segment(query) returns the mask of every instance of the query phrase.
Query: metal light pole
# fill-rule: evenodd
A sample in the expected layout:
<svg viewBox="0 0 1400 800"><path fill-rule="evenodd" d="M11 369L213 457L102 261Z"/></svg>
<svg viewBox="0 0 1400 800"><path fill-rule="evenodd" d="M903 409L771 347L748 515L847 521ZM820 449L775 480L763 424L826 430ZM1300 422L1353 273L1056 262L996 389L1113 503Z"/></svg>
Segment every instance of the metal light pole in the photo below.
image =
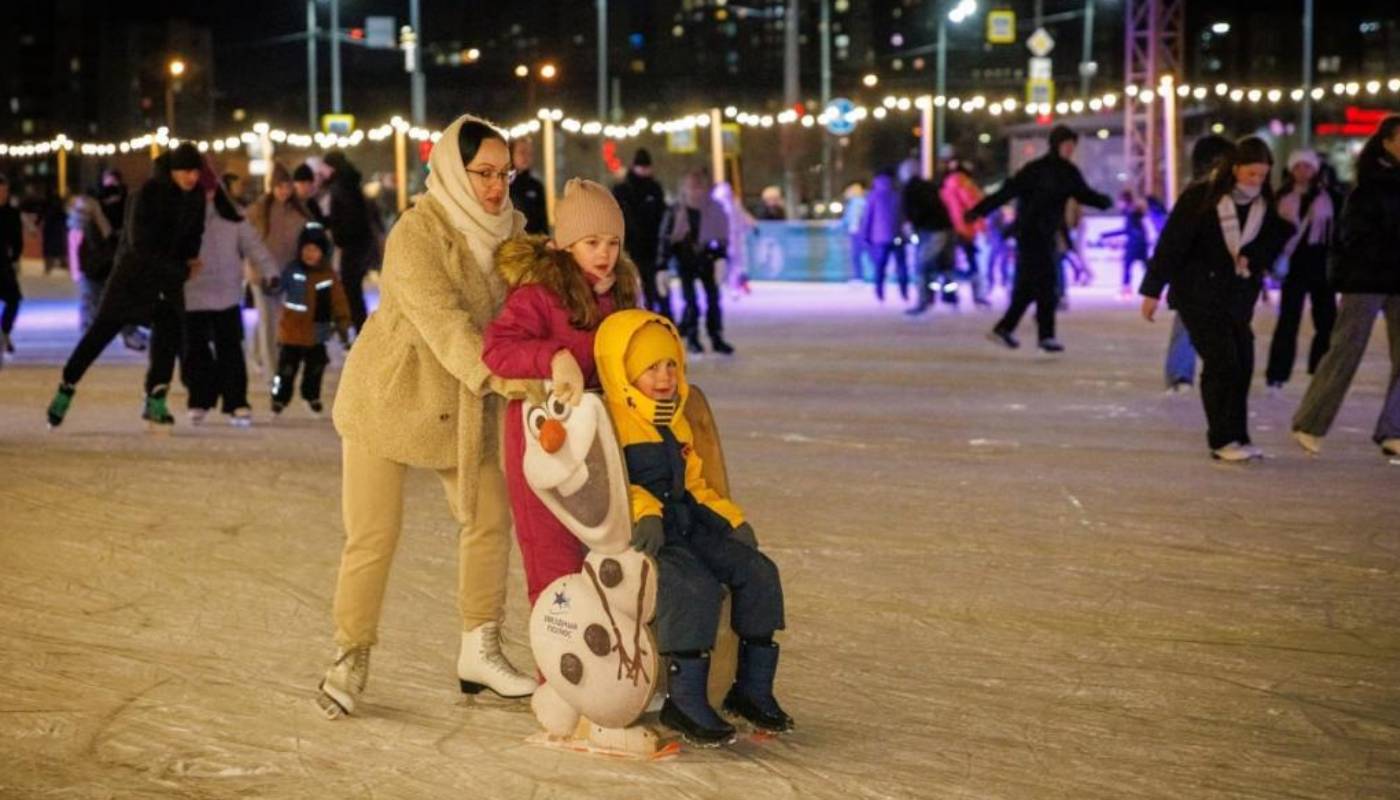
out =
<svg viewBox="0 0 1400 800"><path fill-rule="evenodd" d="M317 91L317 46L316 42L317 32L316 0L307 0L306 6L307 22L307 70L308 82L307 86L308 108L308 130L313 131L317 129L318 104Z"/></svg>
<svg viewBox="0 0 1400 800"><path fill-rule="evenodd" d="M831 103L831 35L830 0L821 0L820 13L820 49L821 69L820 98L821 110L825 111ZM833 198L832 162L832 145L830 133L822 133L822 199L825 203Z"/></svg>
<svg viewBox="0 0 1400 800"><path fill-rule="evenodd" d="M180 58L174 58L167 64L167 78L165 92L165 113L167 129L173 133L175 129L175 94L180 77L184 74L186 67L185 63Z"/></svg>
<svg viewBox="0 0 1400 800"><path fill-rule="evenodd" d="M338 114L342 112L341 72L340 59L340 42L341 30L339 20L339 0L330 0L331 63L332 93L332 112Z"/></svg>
<svg viewBox="0 0 1400 800"><path fill-rule="evenodd" d="M597 0L597 30L598 52L597 75L597 120L602 121L607 121L608 103L608 48L607 25L607 0Z"/></svg>
<svg viewBox="0 0 1400 800"><path fill-rule="evenodd" d="M936 79L936 85L935 96L946 98L947 42L947 30L948 16L941 3L938 12L938 25ZM935 129L935 141L934 150L935 154L942 150L946 136L946 105L934 107Z"/></svg>
<svg viewBox="0 0 1400 800"><path fill-rule="evenodd" d="M799 24L800 16L800 0L789 0L786 12L784 60L784 101L786 109L793 109L800 100ZM796 136L791 126L783 126L779 135L783 143L785 193L788 209L795 210L798 206L801 198L794 156ZM716 175L712 177L716 181L723 181L724 175Z"/></svg>
<svg viewBox="0 0 1400 800"><path fill-rule="evenodd" d="M1303 25L1303 87L1304 95L1300 114L1301 140L1303 147L1310 147L1312 142L1313 37L1314 4L1313 0L1304 0Z"/></svg>
<svg viewBox="0 0 1400 800"><path fill-rule="evenodd" d="M422 52L423 48L420 7L420 0L410 0L410 24L416 37L413 56L413 68L411 74L411 116L414 124L420 126L425 125L426 110L425 105L425 77L422 67Z"/></svg>
<svg viewBox="0 0 1400 800"><path fill-rule="evenodd" d="M1095 9L1094 0L1085 0L1082 57L1080 68L1081 80L1081 98L1087 98L1091 89L1091 83L1095 69L1092 58L1094 15Z"/></svg>

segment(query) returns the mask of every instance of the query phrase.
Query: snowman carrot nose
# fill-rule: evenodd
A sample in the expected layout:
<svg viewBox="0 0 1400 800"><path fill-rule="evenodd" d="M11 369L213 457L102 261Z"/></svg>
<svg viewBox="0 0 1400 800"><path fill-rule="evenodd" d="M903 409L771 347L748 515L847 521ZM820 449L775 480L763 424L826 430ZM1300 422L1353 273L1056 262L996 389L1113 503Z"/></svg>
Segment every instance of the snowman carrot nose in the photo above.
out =
<svg viewBox="0 0 1400 800"><path fill-rule="evenodd" d="M542 448L549 454L554 454L564 446L567 436L565 427L558 420L550 419L545 421L541 427L539 435L539 442Z"/></svg>

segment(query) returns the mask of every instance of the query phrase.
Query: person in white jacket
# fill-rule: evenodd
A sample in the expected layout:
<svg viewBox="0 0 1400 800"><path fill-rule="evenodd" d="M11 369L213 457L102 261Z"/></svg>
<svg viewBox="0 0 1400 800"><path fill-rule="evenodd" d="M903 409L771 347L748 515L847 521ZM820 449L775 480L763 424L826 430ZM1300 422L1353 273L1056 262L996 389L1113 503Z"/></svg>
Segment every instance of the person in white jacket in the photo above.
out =
<svg viewBox="0 0 1400 800"><path fill-rule="evenodd" d="M232 425L245 428L253 422L247 395L248 378L243 349L243 324L241 312L245 258L251 263L265 285L277 282L281 267L269 252L255 228L248 222L217 180L207 191L206 215L200 253L203 269L185 284L185 352L182 362L182 378L188 390L188 412L191 425L199 425L218 402Z"/></svg>

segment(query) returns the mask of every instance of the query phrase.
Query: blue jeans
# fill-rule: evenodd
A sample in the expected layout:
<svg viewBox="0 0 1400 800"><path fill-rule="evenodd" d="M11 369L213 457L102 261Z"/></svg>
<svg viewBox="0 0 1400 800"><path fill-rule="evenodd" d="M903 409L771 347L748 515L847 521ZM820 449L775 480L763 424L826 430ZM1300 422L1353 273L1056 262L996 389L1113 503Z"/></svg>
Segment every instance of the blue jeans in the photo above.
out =
<svg viewBox="0 0 1400 800"><path fill-rule="evenodd" d="M1189 385L1194 383L1196 368L1196 352L1179 314L1174 317L1165 362L1165 380L1168 389L1182 382Z"/></svg>

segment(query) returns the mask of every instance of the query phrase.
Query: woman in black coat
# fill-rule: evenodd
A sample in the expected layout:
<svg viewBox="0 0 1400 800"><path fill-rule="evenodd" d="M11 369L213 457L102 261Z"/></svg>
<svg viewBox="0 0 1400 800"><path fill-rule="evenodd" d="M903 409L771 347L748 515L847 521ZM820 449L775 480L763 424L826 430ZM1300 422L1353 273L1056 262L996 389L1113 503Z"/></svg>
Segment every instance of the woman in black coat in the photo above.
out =
<svg viewBox="0 0 1400 800"><path fill-rule="evenodd" d="M1386 396L1372 437L1386 456L1400 456L1400 116L1388 116L1364 147L1357 161L1358 184L1347 199L1339 220L1337 242L1329 263L1330 285L1342 294L1341 308L1329 347L1292 421L1294 439L1308 452L1316 454L1339 409L1366 348L1377 315L1385 316L1391 355L1391 369Z"/></svg>
<svg viewBox="0 0 1400 800"><path fill-rule="evenodd" d="M1182 194L1167 221L1141 289L1143 317L1152 322L1163 287L1170 284L1169 304L1176 309L1202 358L1201 396L1208 423L1207 441L1214 459L1237 462L1263 456L1251 443L1247 428L1247 398L1253 370L1253 335L1250 325L1265 271L1274 263L1294 228L1278 216L1268 178L1274 162L1268 146L1256 136L1240 140L1230 161L1217 167L1210 180L1194 185Z"/></svg>
<svg viewBox="0 0 1400 800"><path fill-rule="evenodd" d="M202 157L193 145L185 143L156 160L154 174L128 203L126 221L111 273L95 318L64 365L62 381L47 411L50 427L61 425L79 381L93 362L126 324L149 324L152 329L148 369L145 382L147 398L142 417L154 426L165 428L174 423L165 400L183 338L183 285L197 267L204 222L204 195L197 188Z"/></svg>

